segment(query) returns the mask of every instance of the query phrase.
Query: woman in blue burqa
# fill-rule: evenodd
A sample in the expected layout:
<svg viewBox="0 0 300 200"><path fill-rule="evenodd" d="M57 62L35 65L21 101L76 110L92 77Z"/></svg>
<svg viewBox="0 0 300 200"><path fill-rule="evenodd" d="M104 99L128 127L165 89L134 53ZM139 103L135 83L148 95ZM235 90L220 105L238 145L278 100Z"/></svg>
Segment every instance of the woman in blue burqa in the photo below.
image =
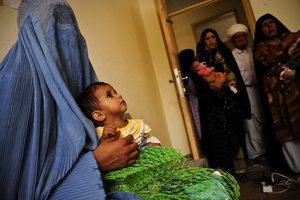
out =
<svg viewBox="0 0 300 200"><path fill-rule="evenodd" d="M138 199L140 198L130 193L117 192L109 194L105 193L100 171L107 171L133 164L137 153L136 149L137 145L132 142L132 137L111 141L98 146L94 127L91 121L87 120L78 107L74 99L85 87L98 80L88 58L86 43L80 32L73 11L65 0L24 0L20 5L18 13L18 22L19 32L17 41L10 50L0 65L0 90L1 94L0 109L0 199L7 199Z"/></svg>

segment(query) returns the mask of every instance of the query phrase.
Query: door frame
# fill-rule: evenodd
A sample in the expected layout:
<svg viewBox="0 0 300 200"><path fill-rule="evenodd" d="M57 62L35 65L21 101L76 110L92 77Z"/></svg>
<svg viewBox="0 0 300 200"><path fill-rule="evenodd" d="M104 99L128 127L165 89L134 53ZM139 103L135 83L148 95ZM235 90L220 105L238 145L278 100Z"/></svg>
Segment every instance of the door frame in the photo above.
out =
<svg viewBox="0 0 300 200"><path fill-rule="evenodd" d="M167 14L166 9L166 5L164 0L156 0L156 4L159 17L164 39L169 61L170 63L170 67L173 73L173 77L174 81L177 91L177 96L179 101L180 107L181 112L183 117L184 123L186 130L189 144L192 155L194 160L200 160L200 151L198 145L197 138L195 133L194 124L192 123L192 119L189 110L185 95L184 94L184 89L180 72L178 58L177 59L178 50L175 39L171 23Z"/></svg>
<svg viewBox="0 0 300 200"><path fill-rule="evenodd" d="M198 160L201 158L199 144L196 134L192 118L185 95L184 94L184 89L180 72L179 63L177 56L178 54L178 50L170 18L171 17L193 9L206 6L213 3L217 2L219 0L206 0L175 12L168 15L167 13L165 0L156 0L156 5L160 23L163 34L164 39L171 70L173 71L173 76L177 91L177 95L180 105L180 109L183 117L187 135L192 155L194 160ZM243 5L250 29L253 35L255 27L255 19L251 5L249 0L242 0Z"/></svg>

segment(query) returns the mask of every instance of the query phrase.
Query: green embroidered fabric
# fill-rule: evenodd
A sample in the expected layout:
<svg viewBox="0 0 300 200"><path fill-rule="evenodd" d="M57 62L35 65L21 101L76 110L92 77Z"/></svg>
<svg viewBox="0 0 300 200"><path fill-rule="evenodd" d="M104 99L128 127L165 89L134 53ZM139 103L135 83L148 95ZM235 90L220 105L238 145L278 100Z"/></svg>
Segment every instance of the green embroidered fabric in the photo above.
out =
<svg viewBox="0 0 300 200"><path fill-rule="evenodd" d="M205 168L186 166L184 164L187 160L181 153L173 148L165 147L148 147L141 152L135 164L131 166L110 172L104 176L105 182L110 192L115 191L120 191L131 192L145 199L161 200L206 199L204 200L217 199L238 199L240 194L239 191L239 187L234 177L228 173L218 169Z"/></svg>

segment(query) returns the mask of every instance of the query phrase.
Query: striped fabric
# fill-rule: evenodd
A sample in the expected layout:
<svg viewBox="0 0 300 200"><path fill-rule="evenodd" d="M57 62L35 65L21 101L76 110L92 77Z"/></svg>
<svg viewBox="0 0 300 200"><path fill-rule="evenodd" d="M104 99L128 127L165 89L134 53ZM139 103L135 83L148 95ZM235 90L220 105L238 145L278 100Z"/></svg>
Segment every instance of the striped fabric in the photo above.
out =
<svg viewBox="0 0 300 200"><path fill-rule="evenodd" d="M27 1L20 5L20 10L27 16L19 17L23 20L19 26L18 39L0 65L0 199L48 199L52 197L56 199L105 199L105 194L97 164L90 150L94 149L98 145L94 125L84 117L74 99L84 88L93 82L97 81L96 75L89 61L85 42L79 31L72 9L62 0L43 1L31 8Z"/></svg>

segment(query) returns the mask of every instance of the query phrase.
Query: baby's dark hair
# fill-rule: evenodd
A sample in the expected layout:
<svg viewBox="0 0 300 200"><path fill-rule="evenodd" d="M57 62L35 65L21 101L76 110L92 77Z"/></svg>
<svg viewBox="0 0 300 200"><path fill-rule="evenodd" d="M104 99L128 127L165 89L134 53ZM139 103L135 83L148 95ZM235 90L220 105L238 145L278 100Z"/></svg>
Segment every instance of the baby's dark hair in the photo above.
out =
<svg viewBox="0 0 300 200"><path fill-rule="evenodd" d="M95 95L96 90L101 87L103 86L110 85L110 84L103 82L95 82L88 86L76 99L76 101L82 111L86 117L90 119L96 127L101 125L101 123L93 119L92 113L96 110L99 109L98 103L99 103L97 98Z"/></svg>

